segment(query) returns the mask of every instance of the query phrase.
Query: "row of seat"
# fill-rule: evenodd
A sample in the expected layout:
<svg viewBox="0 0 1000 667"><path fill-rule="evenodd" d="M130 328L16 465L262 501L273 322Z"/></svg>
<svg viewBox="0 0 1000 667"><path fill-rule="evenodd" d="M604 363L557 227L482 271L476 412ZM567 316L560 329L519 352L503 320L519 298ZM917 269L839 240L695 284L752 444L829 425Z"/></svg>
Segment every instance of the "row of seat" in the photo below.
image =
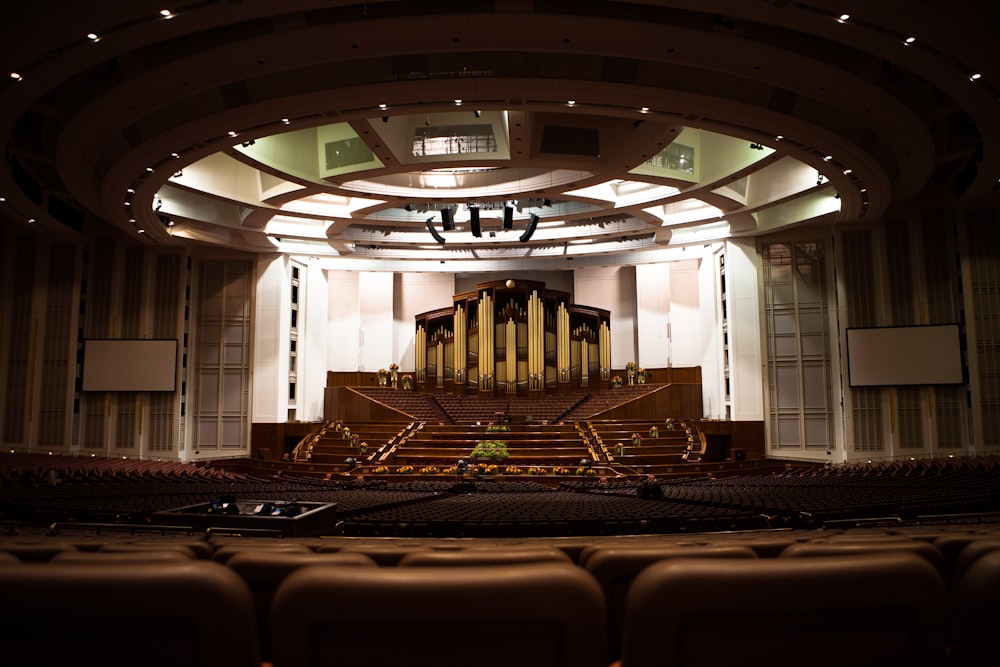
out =
<svg viewBox="0 0 1000 667"><path fill-rule="evenodd" d="M159 632L173 633L166 650L142 664L240 664L251 664L257 654L277 665L335 664L340 661L368 664L450 664L454 658L478 664L605 664L620 659L623 665L688 664L722 665L740 658L750 664L976 664L1000 647L989 627L999 619L995 602L1000 594L1000 530L976 530L906 535L850 531L822 537L804 532L747 533L708 538L698 543L656 538L573 542L417 542L232 540L213 543L163 540L102 544L96 552L77 549L68 539L43 562L22 563L31 550L10 548L17 540L0 540L1 642L10 661L0 655L0 664L56 664L77 649L107 664L125 664L127 649L148 651ZM240 646L214 650L212 663L191 660L182 651L236 631ZM51 646L38 641L41 627L66 639ZM114 644L106 660L100 646L77 647L92 640ZM194 608L192 620L182 614L185 597ZM211 637L185 637L194 631L213 633ZM198 559L213 567L190 567ZM215 626L206 619L225 615Z"/></svg>

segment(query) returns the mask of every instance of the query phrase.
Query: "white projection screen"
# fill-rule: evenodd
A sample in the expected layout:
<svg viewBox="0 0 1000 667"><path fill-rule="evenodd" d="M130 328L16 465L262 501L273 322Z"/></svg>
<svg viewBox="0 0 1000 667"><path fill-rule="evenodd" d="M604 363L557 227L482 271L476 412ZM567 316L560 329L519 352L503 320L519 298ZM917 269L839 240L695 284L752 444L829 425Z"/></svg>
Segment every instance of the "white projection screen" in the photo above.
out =
<svg viewBox="0 0 1000 667"><path fill-rule="evenodd" d="M176 387L176 366L178 343L176 339L86 339L84 345L82 391L120 391L124 392L147 391L151 392L174 391Z"/></svg>
<svg viewBox="0 0 1000 667"><path fill-rule="evenodd" d="M847 341L849 382L850 386L882 386L905 385L962 384L963 382L959 325L924 326L847 329Z"/></svg>

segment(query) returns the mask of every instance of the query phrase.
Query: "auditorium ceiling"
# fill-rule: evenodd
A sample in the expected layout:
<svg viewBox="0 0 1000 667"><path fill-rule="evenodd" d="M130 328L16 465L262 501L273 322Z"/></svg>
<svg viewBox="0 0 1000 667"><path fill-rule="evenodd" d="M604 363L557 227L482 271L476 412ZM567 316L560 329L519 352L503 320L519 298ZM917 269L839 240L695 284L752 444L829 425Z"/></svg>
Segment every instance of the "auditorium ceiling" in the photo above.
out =
<svg viewBox="0 0 1000 667"><path fill-rule="evenodd" d="M1000 24L1000 6L993 2L773 0L659 1L540 0L340 2L297 0L205 0L176 5L138 0L42 1L5 4L0 30L4 78L0 86L0 123L6 148L0 178L0 214L8 222L58 237L108 225L153 246L192 245L319 257L332 267L372 270L479 270L664 261L711 242L811 224L847 225L877 220L898 205L921 198L996 205L1000 173L1000 59L991 30Z"/></svg>

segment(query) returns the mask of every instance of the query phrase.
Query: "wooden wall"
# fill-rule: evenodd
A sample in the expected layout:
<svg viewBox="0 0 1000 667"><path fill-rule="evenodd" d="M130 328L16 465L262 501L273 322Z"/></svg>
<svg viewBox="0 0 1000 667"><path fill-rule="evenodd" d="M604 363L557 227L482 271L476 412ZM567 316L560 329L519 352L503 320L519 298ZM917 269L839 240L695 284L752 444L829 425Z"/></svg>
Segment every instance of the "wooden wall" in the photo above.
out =
<svg viewBox="0 0 1000 667"><path fill-rule="evenodd" d="M335 386L326 388L324 399L324 414L328 421L339 419L361 422L409 423L414 419L407 415L359 394L346 387Z"/></svg>

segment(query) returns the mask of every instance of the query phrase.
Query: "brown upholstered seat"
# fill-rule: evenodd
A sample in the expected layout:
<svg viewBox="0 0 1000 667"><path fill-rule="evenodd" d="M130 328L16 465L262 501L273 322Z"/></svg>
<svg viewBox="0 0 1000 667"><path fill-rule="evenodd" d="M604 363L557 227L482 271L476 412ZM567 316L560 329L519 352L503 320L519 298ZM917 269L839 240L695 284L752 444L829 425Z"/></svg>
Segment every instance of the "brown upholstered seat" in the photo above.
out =
<svg viewBox="0 0 1000 667"><path fill-rule="evenodd" d="M114 567L74 564L46 563L0 568L0 647L0 664L41 666L98 665L105 667L171 667L198 665L217 667L260 667L251 596L246 584L225 566L205 561L184 560L175 562L121 563Z"/></svg>
<svg viewBox="0 0 1000 667"><path fill-rule="evenodd" d="M263 550L259 551L242 551L234 554L226 563L227 567L237 573L249 586L253 597L262 657L265 661L270 659L270 621L274 594L280 584L289 574L304 566L319 564L353 567L361 566L376 567L377 565L371 558L360 553L327 553Z"/></svg>
<svg viewBox="0 0 1000 667"><path fill-rule="evenodd" d="M622 667L724 666L743 665L842 667L846 665L941 665L945 654L947 592L941 572L924 558L913 553L897 552L828 557L759 559L675 559L652 564L635 579L627 597L622 654Z"/></svg>
<svg viewBox="0 0 1000 667"><path fill-rule="evenodd" d="M371 568L305 567L294 572L281 584L276 595L272 623L272 647L275 667L299 667L334 664L396 667L447 666L508 667L606 667L603 596L596 581L580 567L564 563L532 563L509 566Z"/></svg>
<svg viewBox="0 0 1000 667"><path fill-rule="evenodd" d="M398 564L401 567L433 567L493 565L512 565L525 563L552 562L572 563L571 558L563 551L553 546L511 547L495 546L491 548L471 548L456 550L415 551L403 557Z"/></svg>
<svg viewBox="0 0 1000 667"><path fill-rule="evenodd" d="M608 638L609 660L616 660L620 655L622 627L627 591L637 575L648 566L659 561L675 558L757 558L756 553L747 546L731 545L633 544L619 547L604 545L594 550L587 556L584 567L597 579L604 593L608 612Z"/></svg>
<svg viewBox="0 0 1000 667"><path fill-rule="evenodd" d="M950 667L972 667L994 663L1000 655L1000 636L997 631L1000 626L1000 559L1000 550L994 550L980 556L963 571L954 586L954 614L952 627Z"/></svg>
<svg viewBox="0 0 1000 667"><path fill-rule="evenodd" d="M865 539L820 540L797 543L788 547L781 552L780 557L798 557L852 555L867 553L904 551L923 557L945 576L947 568L942 553L932 544L923 541L893 538L883 539L879 538Z"/></svg>

